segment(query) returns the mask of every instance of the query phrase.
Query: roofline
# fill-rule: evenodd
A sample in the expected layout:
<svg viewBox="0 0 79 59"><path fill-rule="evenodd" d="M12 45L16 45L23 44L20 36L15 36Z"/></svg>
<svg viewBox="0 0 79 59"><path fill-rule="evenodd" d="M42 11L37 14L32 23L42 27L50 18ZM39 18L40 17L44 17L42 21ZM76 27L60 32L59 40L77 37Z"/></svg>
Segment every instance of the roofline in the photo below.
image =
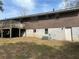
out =
<svg viewBox="0 0 79 59"><path fill-rule="evenodd" d="M60 13L64 12L73 11L79 10L79 7L76 8L72 7L74 8L69 8L57 10L48 12L41 13L33 14L25 16L21 16L9 18L7 18L5 19L7 20L14 19L26 18L31 17L39 16L49 14L53 14ZM4 18L0 20L5 20Z"/></svg>

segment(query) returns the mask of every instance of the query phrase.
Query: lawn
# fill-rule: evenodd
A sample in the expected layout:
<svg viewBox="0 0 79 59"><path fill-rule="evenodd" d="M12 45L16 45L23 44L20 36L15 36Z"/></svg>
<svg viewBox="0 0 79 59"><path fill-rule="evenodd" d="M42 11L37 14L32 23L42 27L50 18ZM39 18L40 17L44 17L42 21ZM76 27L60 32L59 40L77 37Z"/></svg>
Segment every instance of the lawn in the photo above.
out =
<svg viewBox="0 0 79 59"><path fill-rule="evenodd" d="M66 42L58 41L54 41L44 40L44 41L43 43L43 40L37 40L33 38L33 40L32 38L33 42L31 41L32 42L28 41L32 39L31 38L22 42L20 39L20 42L18 38L18 42L14 43L16 42L12 42L8 40L10 39L6 39L5 38L4 43L1 43L0 48L0 59L79 59L79 43L77 42ZM35 43L39 41L40 43L39 44ZM52 43L52 45L48 44L51 43ZM47 42L45 43L44 44L45 41ZM60 44L61 43L63 44Z"/></svg>
<svg viewBox="0 0 79 59"><path fill-rule="evenodd" d="M0 45L11 43L26 42L31 43L35 43L41 45L54 46L60 46L66 44L64 43L69 43L65 41L50 40L43 40L38 38L32 37L23 37L17 38L19 37L15 38L0 38Z"/></svg>

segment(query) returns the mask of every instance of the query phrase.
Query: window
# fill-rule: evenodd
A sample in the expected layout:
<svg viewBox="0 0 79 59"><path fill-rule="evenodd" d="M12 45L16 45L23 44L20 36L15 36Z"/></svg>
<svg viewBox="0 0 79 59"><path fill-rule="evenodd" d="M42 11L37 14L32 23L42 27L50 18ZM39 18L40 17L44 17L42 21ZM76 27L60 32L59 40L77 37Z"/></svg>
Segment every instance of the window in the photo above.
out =
<svg viewBox="0 0 79 59"><path fill-rule="evenodd" d="M64 28L61 28L62 31Z"/></svg>
<svg viewBox="0 0 79 59"><path fill-rule="evenodd" d="M34 29L33 32L36 33L36 29Z"/></svg>
<svg viewBox="0 0 79 59"><path fill-rule="evenodd" d="M48 34L48 29L45 29L45 34Z"/></svg>

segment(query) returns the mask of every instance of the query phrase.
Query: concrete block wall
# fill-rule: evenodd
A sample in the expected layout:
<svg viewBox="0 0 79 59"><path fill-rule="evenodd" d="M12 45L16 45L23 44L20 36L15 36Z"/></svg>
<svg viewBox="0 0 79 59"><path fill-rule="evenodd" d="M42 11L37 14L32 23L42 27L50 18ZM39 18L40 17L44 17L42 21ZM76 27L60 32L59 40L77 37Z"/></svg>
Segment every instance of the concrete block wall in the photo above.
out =
<svg viewBox="0 0 79 59"><path fill-rule="evenodd" d="M65 35L64 28L48 28L48 34L45 34L45 29L26 29L26 33L24 33L24 36L31 37L35 37L42 38L43 36L47 36L51 39L56 40L65 40ZM36 30L36 32L33 32L33 30ZM25 36L25 34L26 34L26 35Z"/></svg>
<svg viewBox="0 0 79 59"><path fill-rule="evenodd" d="M26 36L29 37L35 37L42 38L43 35L44 37L45 31L44 29L27 29L26 32ZM36 32L33 31L36 30Z"/></svg>
<svg viewBox="0 0 79 59"><path fill-rule="evenodd" d="M72 28L48 28L48 34L45 34L45 29L26 29L26 33L24 33L24 36L27 36L27 37L38 37L38 38L42 38L43 36L48 36L49 38L53 40L65 40L65 41L72 41L73 38L73 41L79 41L79 27L72 27ZM33 30L36 30L36 32L33 32ZM71 30L72 30L72 31ZM72 32L72 33L71 32Z"/></svg>

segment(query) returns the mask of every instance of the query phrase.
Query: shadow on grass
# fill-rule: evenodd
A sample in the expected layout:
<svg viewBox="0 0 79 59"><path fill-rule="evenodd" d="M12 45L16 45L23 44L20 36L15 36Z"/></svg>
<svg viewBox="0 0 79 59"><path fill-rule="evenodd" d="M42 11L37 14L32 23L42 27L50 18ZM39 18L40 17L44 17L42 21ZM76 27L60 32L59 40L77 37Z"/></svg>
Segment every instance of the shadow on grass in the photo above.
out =
<svg viewBox="0 0 79 59"><path fill-rule="evenodd" d="M52 47L44 45L38 45L34 43L23 43L19 42L21 43L11 44L12 43L8 44L5 44L1 46L0 47L0 59L79 59L79 55L78 57L79 53L79 43L68 43L63 46L58 46Z"/></svg>

